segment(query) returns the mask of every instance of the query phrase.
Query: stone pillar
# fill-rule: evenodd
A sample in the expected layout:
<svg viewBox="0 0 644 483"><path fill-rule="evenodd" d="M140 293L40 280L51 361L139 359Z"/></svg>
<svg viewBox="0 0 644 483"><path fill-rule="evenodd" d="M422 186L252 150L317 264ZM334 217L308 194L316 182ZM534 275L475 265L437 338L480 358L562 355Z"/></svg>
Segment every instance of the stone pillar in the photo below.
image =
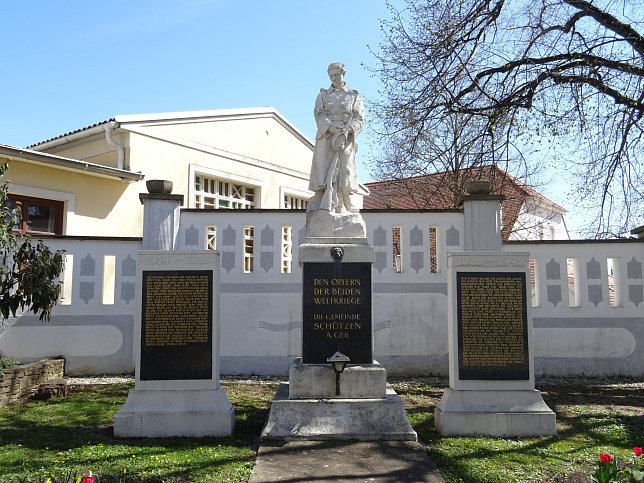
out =
<svg viewBox="0 0 644 483"><path fill-rule="evenodd" d="M142 250L171 250L175 249L177 242L180 218L180 209L183 202L183 195L172 195L172 182L164 180L150 180L145 183L149 193L140 193L139 198L144 207Z"/></svg>
<svg viewBox="0 0 644 483"><path fill-rule="evenodd" d="M234 428L234 409L219 382L220 373L219 270L219 253L215 251L139 251L137 277L137 307L134 332L135 384L123 406L114 416L114 436L119 437L187 437L230 436Z"/></svg>
<svg viewBox="0 0 644 483"><path fill-rule="evenodd" d="M555 413L546 405L539 391L535 389L530 284L529 253L502 252L500 205L503 196L490 195L491 184L488 180L469 183L467 190L469 194L463 197L465 217L465 251L448 253L448 305L449 385L434 412L435 427L440 434L448 436L465 436L482 435L495 437L553 435L556 431Z"/></svg>
<svg viewBox="0 0 644 483"><path fill-rule="evenodd" d="M492 183L487 180L476 180L470 182L466 187L467 195L462 196L461 201L464 211L465 251L501 251L501 201L505 199L504 195L491 195Z"/></svg>

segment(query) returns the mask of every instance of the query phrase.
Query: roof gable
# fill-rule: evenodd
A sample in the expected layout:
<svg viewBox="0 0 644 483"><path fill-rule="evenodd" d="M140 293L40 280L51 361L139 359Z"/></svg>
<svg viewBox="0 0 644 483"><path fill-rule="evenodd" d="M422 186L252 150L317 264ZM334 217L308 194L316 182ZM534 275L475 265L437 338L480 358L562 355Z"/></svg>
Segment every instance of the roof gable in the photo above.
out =
<svg viewBox="0 0 644 483"><path fill-rule="evenodd" d="M247 108L177 112L122 115L59 135L28 147L38 150L46 150L53 145L58 144L60 140L72 138L76 140L93 135L102 130L107 123L115 123L114 128L120 127L125 129L129 126L157 126L175 124L217 121L229 121L268 118L272 118L290 132L303 143L312 149L314 144L298 129L272 107L259 107L255 108Z"/></svg>

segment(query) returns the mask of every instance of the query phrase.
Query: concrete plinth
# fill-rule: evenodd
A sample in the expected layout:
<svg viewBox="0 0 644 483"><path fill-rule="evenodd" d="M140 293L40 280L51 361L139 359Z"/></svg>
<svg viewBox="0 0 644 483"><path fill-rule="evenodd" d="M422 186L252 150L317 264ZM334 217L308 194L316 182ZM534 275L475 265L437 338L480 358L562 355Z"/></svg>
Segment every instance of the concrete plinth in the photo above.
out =
<svg viewBox="0 0 644 483"><path fill-rule="evenodd" d="M472 436L483 435L495 437L512 436L535 436L556 434L556 415L544 402L539 391L535 390L462 390L446 389L443 396L434 413L435 427L440 434L446 436Z"/></svg>
<svg viewBox="0 0 644 483"><path fill-rule="evenodd" d="M234 427L234 408L228 400L224 388L200 390L131 390L124 405L114 416L114 436L119 437L185 437L228 436L232 434Z"/></svg>
<svg viewBox="0 0 644 483"><path fill-rule="evenodd" d="M403 402L391 387L387 387L385 397L370 399L365 398L319 399L309 398L289 399L289 383L281 383L272 404L268 421L262 432L262 440L278 439L285 440L299 439L310 440L347 440L354 439L362 441L379 440L398 440L417 441L417 436L406 418Z"/></svg>
<svg viewBox="0 0 644 483"><path fill-rule="evenodd" d="M347 366L340 376L340 395L336 395L336 374L330 364L301 364L301 358L297 358L289 370L289 399L306 398L386 398L386 369L376 362L369 365Z"/></svg>
<svg viewBox="0 0 644 483"><path fill-rule="evenodd" d="M295 438L308 440L355 439L364 441L375 440L403 440L416 441L417 437L406 417L403 402L391 387L386 384L386 370L376 361L367 365L347 366L340 377L340 395L336 396L335 373L330 364L303 364L299 358L294 361L289 372L289 383L281 383L272 404L268 421L262 433L262 439L274 439L291 440Z"/></svg>

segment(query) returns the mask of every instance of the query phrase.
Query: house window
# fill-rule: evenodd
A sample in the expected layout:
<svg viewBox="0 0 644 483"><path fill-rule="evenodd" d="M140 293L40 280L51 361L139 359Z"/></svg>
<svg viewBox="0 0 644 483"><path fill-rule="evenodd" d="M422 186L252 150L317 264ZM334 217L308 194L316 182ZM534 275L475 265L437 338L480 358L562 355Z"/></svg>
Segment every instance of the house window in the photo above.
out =
<svg viewBox="0 0 644 483"><path fill-rule="evenodd" d="M286 209L306 209L307 207L308 199L284 193L283 208Z"/></svg>
<svg viewBox="0 0 644 483"><path fill-rule="evenodd" d="M21 216L20 223L14 228L22 233L47 234L52 234L61 235L63 226L63 217L64 203L61 201L30 197L20 195L8 194L8 203L14 207L20 206Z"/></svg>
<svg viewBox="0 0 644 483"><path fill-rule="evenodd" d="M199 174L195 174L195 208L220 209L249 209L255 207L256 188L233 182L209 177Z"/></svg>

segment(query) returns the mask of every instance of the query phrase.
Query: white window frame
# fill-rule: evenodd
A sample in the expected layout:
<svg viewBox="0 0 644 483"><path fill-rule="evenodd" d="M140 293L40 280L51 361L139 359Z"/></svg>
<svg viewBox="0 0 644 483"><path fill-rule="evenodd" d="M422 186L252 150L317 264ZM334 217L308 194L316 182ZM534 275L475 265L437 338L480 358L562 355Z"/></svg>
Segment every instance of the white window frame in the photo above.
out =
<svg viewBox="0 0 644 483"><path fill-rule="evenodd" d="M188 192L189 202L188 204L190 208L197 208L195 198L197 193L195 185L195 176L200 175L219 181L238 184L255 189L255 199L253 208L258 209L263 206L263 198L265 183L260 180L237 175L227 172L197 165L190 164L189 169L189 188ZM222 208L226 210L231 208Z"/></svg>
<svg viewBox="0 0 644 483"><path fill-rule="evenodd" d="M308 204L308 200L315 194L311 191L292 188L281 185L280 188L280 194L279 209L292 209L290 208L284 208L284 201L286 196L294 197L306 201Z"/></svg>

